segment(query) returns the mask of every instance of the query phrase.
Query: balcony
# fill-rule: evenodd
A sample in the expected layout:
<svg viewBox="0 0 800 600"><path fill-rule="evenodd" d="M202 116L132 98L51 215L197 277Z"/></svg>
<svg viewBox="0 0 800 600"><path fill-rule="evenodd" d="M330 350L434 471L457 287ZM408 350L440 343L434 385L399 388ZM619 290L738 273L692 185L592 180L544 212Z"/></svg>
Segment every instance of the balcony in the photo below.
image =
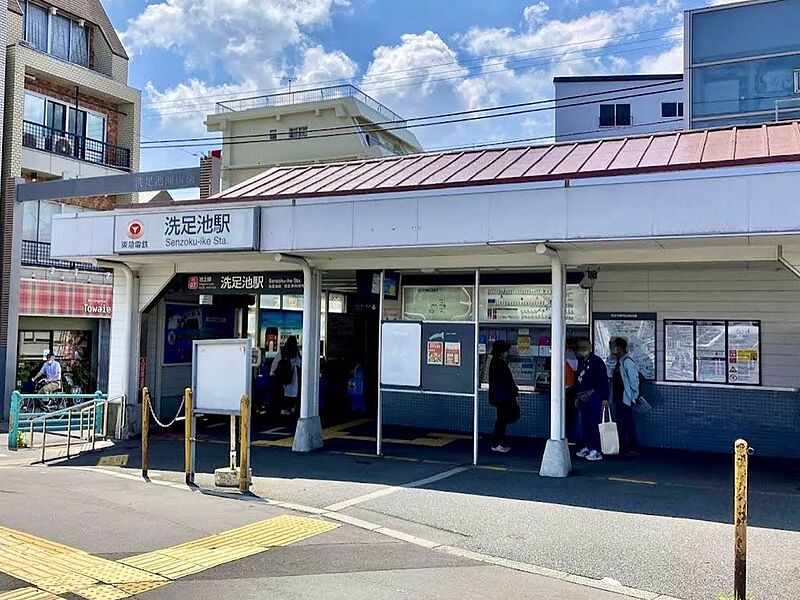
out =
<svg viewBox="0 0 800 600"><path fill-rule="evenodd" d="M350 98L354 98L385 117L387 121L398 123L404 123L404 119L399 115L352 85L343 85L275 94L230 100L216 103L216 114L222 114L260 108L268 108L294 105L303 103Z"/></svg>
<svg viewBox="0 0 800 600"><path fill-rule="evenodd" d="M130 149L105 143L101 141L50 128L30 121L24 121L22 143L24 147L117 169L129 171L131 167L131 153Z"/></svg>
<svg viewBox="0 0 800 600"><path fill-rule="evenodd" d="M21 251L21 263L23 266L44 267L51 267L59 269L74 270L89 272L104 272L107 270L91 264L54 259L50 257L50 252L51 244L46 242L42 242L23 240Z"/></svg>

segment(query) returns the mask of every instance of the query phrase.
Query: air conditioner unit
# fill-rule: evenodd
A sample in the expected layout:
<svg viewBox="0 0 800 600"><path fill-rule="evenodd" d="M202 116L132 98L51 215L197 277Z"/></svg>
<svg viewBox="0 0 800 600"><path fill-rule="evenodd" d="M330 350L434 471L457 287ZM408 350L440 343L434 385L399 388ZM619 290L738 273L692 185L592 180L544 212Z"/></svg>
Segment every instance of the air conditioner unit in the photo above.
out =
<svg viewBox="0 0 800 600"><path fill-rule="evenodd" d="M69 138L62 136L54 136L52 140L52 152L57 154L66 155L73 155L73 150L72 142Z"/></svg>

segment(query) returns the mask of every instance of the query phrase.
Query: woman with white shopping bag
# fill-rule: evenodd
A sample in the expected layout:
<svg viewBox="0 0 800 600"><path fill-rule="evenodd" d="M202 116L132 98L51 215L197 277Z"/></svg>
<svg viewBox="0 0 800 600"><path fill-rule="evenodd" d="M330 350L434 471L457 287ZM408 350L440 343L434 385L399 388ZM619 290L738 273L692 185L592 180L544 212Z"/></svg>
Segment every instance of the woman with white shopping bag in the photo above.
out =
<svg viewBox="0 0 800 600"><path fill-rule="evenodd" d="M582 435L582 448L576 455L581 458L585 458L590 461L600 461L603 457L598 425L601 424L603 407L608 405L609 382L606 365L602 359L593 353L591 343L588 339L580 339L578 343L578 348L577 352L579 360L575 391L576 405L580 416Z"/></svg>

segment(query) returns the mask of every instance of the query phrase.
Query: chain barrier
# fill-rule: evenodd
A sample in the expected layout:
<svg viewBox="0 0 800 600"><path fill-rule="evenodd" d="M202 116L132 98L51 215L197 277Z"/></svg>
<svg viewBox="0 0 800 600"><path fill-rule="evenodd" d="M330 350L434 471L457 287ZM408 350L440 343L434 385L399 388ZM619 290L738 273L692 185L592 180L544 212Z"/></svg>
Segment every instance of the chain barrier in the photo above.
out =
<svg viewBox="0 0 800 600"><path fill-rule="evenodd" d="M185 402L185 398L183 398L180 404L177 412L175 416L172 421L167 424L162 423L158 418L155 413L153 408L151 399L148 396L148 405L152 418L156 423L156 424L162 428L168 428L175 424L183 411Z"/></svg>

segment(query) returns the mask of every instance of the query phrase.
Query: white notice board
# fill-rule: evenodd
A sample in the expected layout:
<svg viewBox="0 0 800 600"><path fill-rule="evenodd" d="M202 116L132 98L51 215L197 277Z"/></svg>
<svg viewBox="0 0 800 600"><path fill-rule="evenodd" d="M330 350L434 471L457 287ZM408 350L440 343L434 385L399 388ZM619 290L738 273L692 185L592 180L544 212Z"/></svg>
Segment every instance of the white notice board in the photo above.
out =
<svg viewBox="0 0 800 600"><path fill-rule="evenodd" d="M198 340L193 342L192 379L193 399L193 408L195 413L227 414L239 414L242 394L251 394L251 377L252 343L251 339L229 339L225 340Z"/></svg>
<svg viewBox="0 0 800 600"><path fill-rule="evenodd" d="M381 385L419 388L421 384L422 325L417 322L407 322L396 321L382 323L381 344L381 364L380 381Z"/></svg>

